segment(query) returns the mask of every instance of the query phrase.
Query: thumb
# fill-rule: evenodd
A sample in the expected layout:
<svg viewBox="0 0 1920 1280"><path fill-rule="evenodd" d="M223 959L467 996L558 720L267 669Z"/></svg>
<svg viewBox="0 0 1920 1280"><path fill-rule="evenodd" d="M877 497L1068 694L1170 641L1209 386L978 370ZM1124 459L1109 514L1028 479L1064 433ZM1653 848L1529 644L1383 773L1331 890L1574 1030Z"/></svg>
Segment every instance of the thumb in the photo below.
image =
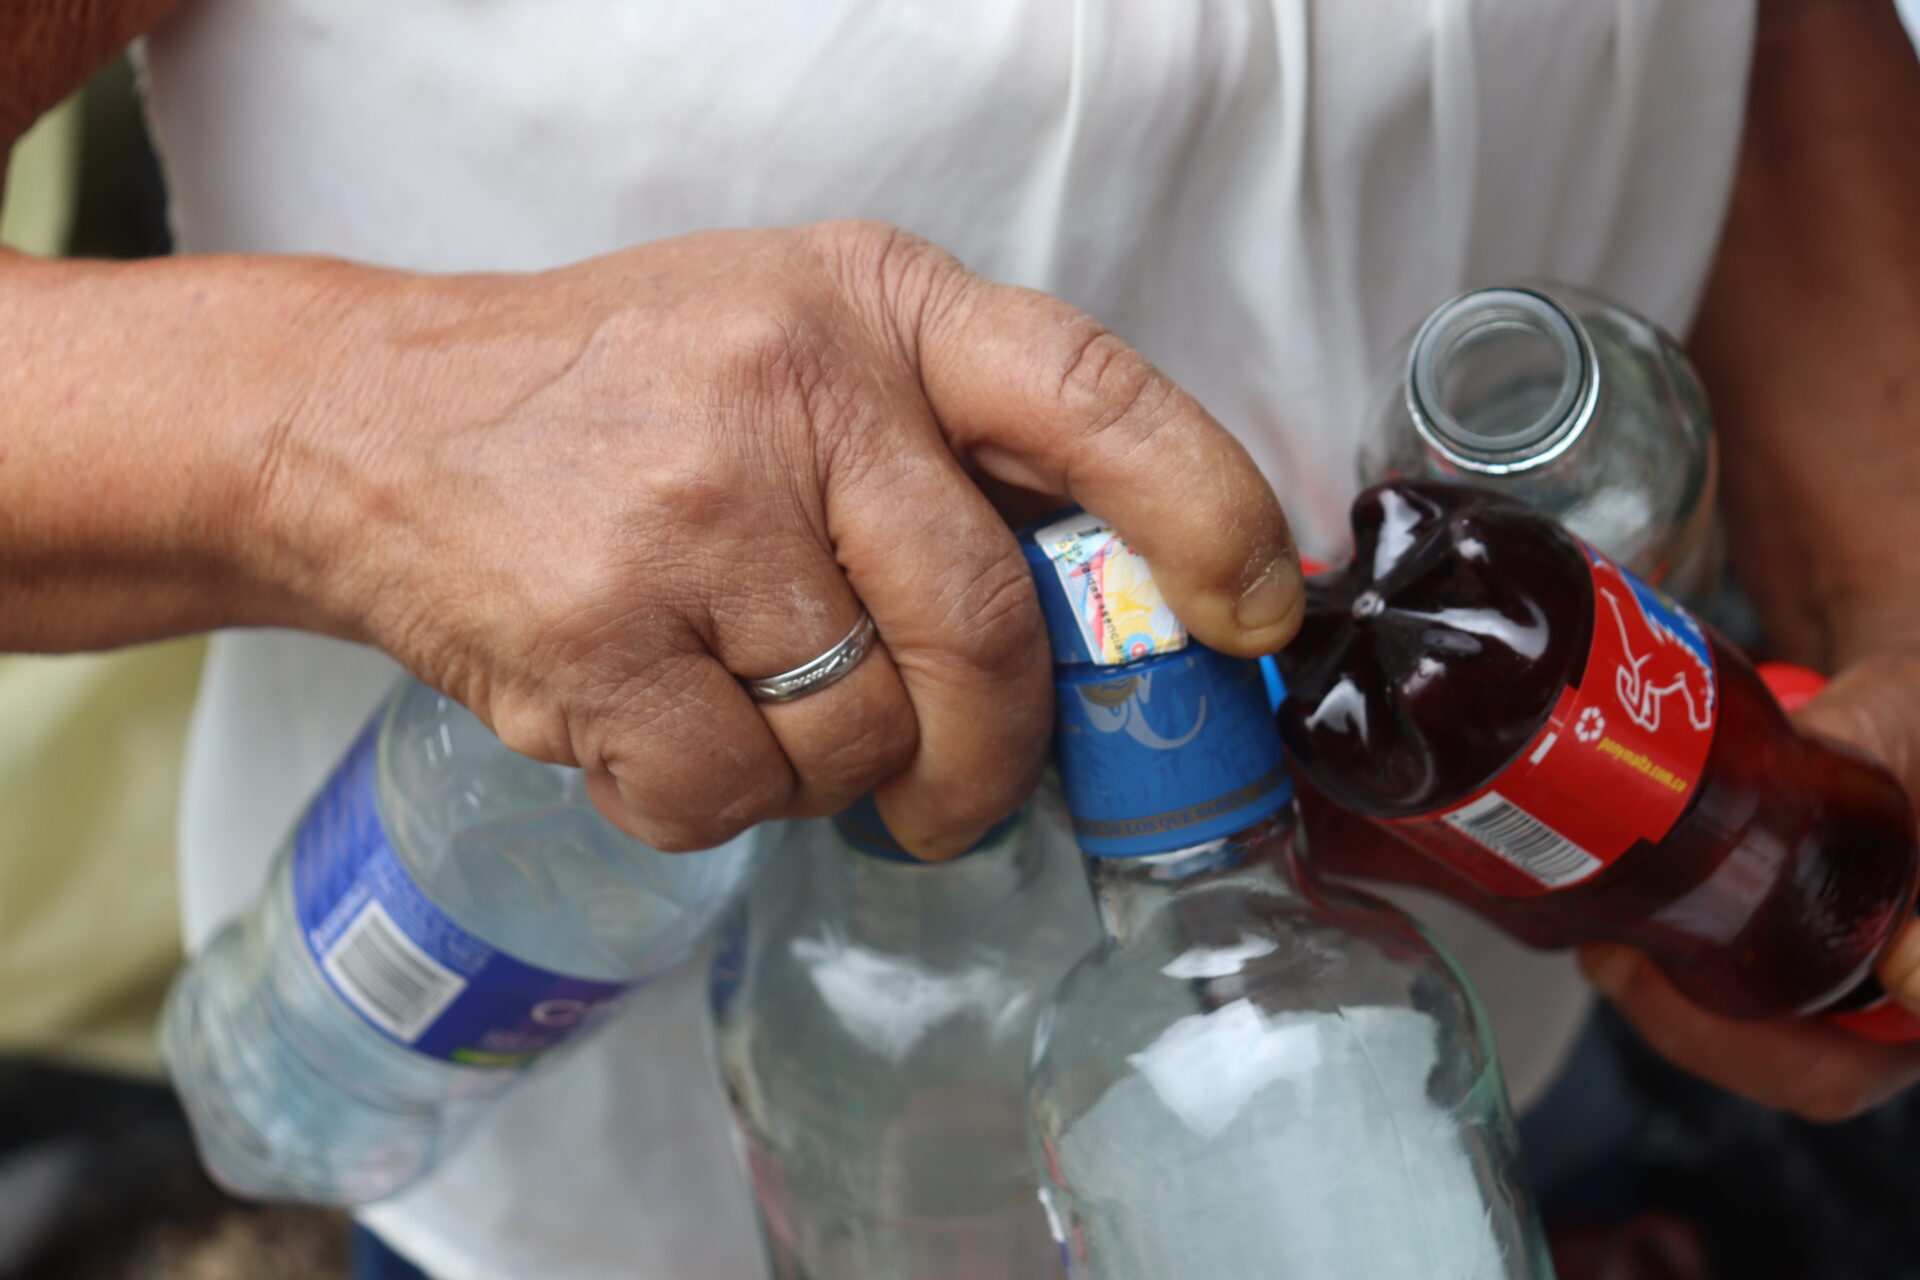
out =
<svg viewBox="0 0 1920 1280"><path fill-rule="evenodd" d="M1910 797L1920 796L1920 659L1899 655L1871 655L1851 664L1831 679L1825 688L1792 715L1798 729L1856 748L1881 763L1894 774Z"/></svg>
<svg viewBox="0 0 1920 1280"><path fill-rule="evenodd" d="M1907 924L1877 968L1876 975L1884 989L1908 1012L1920 1019L1920 919Z"/></svg>
<svg viewBox="0 0 1920 1280"><path fill-rule="evenodd" d="M1276 651L1294 636L1304 607L1297 555L1278 501L1246 450L1191 397L1139 353L1087 316L1055 298L970 277L950 291L948 305L928 309L916 334L922 385L950 445L985 473L1020 488L1070 497L1102 518L1151 563L1155 580L1182 622L1203 644L1248 657Z"/></svg>
<svg viewBox="0 0 1920 1280"><path fill-rule="evenodd" d="M1792 717L1800 729L1853 747L1886 765L1911 797L1920 796L1920 659L1897 654L1868 656L1847 667ZM1908 1010L1920 1017L1920 920L1910 921L1878 965L1877 975L1885 989Z"/></svg>

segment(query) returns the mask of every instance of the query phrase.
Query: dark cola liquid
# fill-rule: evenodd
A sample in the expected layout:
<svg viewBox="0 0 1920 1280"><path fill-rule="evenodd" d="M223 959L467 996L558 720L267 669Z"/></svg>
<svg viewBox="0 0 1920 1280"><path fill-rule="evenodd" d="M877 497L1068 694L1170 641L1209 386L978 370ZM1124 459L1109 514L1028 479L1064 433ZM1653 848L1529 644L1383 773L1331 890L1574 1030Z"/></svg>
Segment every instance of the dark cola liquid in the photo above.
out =
<svg viewBox="0 0 1920 1280"><path fill-rule="evenodd" d="M1366 491L1353 506L1355 557L1346 569L1309 579L1306 623L1279 660L1290 689L1279 721L1298 770L1333 802L1371 818L1407 818L1459 803L1496 778L1540 732L1565 687L1582 679L1595 624L1594 587L1579 546L1550 519L1512 500L1456 484L1397 482ZM1672 829L1658 842L1641 840L1590 880L1530 897L1501 897L1463 878L1450 882L1450 893L1536 946L1610 940L1642 947L1695 1002L1730 1016L1755 1018L1850 1006L1872 994L1871 965L1912 911L1920 863L1912 808L1895 778L1861 755L1796 734L1744 655L1708 631L1717 681L1717 720L1701 777Z"/></svg>

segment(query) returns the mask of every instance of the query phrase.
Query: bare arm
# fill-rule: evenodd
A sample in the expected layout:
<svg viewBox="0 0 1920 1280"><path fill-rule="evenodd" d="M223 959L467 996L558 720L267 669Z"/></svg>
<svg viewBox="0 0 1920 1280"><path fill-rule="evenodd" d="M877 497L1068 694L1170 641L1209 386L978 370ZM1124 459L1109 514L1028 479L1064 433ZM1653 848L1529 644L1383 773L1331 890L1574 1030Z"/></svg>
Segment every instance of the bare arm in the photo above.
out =
<svg viewBox="0 0 1920 1280"><path fill-rule="evenodd" d="M341 630L310 597L291 530L280 528L273 483L290 430L322 417L346 431L370 416L352 397L386 360L375 341L359 341L354 376L345 374L345 319L381 275L329 262L238 258L163 260L140 264L52 263L0 255L0 637L0 649L55 651L109 646L228 625L298 625Z"/></svg>
<svg viewBox="0 0 1920 1280"><path fill-rule="evenodd" d="M1724 497L1737 567L1761 608L1772 639L1787 655L1834 673L1831 690L1803 713L1805 724L1878 755L1920 796L1920 66L1890 0L1763 0L1745 142L1729 222L1692 344L1715 405L1723 449ZM1654 1044L1676 1060L1740 1092L1821 1118L1849 1116L1920 1079L1920 1048L1870 1045L1814 1024L1750 1026L1726 1022L1695 1009L1631 954L1608 948L1588 954L1590 968ZM1910 927L1879 972L1886 986L1920 1015L1920 927Z"/></svg>
<svg viewBox="0 0 1920 1280"><path fill-rule="evenodd" d="M1920 65L1890 0L1778 0L1763 9L1740 177L1719 259L1692 344L1713 395L1725 445L1725 503L1740 535L1734 544L1743 576L1761 601L1774 640L1800 659L1839 669L1894 640L1920 644L1920 422Z"/></svg>
<svg viewBox="0 0 1920 1280"><path fill-rule="evenodd" d="M0 402L7 406L0 446L0 650L97 647L228 622L272 620L264 600L248 603L232 535L236 505L245 502L249 453L258 458L263 440L231 402L244 396L214 394L190 344L181 361L155 360L156 350L195 332L209 347L223 347L221 329L245 331L248 317L236 311L208 326L228 294L212 272L184 274L164 266L46 265L0 248ZM171 8L174 0L27 0L0 8L0 158L43 113ZM190 418L172 408L197 403L202 411Z"/></svg>

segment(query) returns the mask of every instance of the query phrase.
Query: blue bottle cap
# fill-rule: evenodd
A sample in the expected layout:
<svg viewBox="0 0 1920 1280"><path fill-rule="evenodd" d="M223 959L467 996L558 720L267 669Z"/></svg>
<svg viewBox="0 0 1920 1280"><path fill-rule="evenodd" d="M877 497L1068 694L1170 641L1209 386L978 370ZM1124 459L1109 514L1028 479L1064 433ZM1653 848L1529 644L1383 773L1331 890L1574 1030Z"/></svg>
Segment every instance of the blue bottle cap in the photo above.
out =
<svg viewBox="0 0 1920 1280"><path fill-rule="evenodd" d="M1277 712L1286 697L1286 683L1274 657L1270 655L1258 659L1266 687L1270 710Z"/></svg>
<svg viewBox="0 0 1920 1280"><path fill-rule="evenodd" d="M866 854L885 860L922 866L933 865L913 856L891 834L881 817L872 795L868 793L832 819L836 831L850 846ZM979 841L960 856L967 856L1004 840L1018 824L1024 813L1023 808L996 823Z"/></svg>
<svg viewBox="0 0 1920 1280"><path fill-rule="evenodd" d="M1090 856L1129 857L1172 851L1235 833L1284 808L1293 798L1265 674L1257 662L1225 656L1191 641L1167 608L1143 560L1096 517L1075 511L1039 522L1021 533L1053 640L1056 692L1055 753L1078 842Z"/></svg>

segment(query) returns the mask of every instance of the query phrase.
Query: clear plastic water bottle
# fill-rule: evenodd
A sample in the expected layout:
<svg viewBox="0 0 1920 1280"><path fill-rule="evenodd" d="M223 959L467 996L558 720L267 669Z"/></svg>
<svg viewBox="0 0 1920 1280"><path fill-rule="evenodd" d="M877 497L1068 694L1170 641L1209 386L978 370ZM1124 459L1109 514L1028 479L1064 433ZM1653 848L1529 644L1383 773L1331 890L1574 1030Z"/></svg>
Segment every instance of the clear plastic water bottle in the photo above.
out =
<svg viewBox="0 0 1920 1280"><path fill-rule="evenodd" d="M1397 348L1387 367L1359 458L1364 485L1399 477L1455 480L1501 491L1551 514L1579 536L1698 611L1716 612L1725 572L1725 546L1717 514L1718 461L1708 402L1681 345L1654 324L1616 303L1568 284L1540 282L1473 290L1442 305Z"/></svg>
<svg viewBox="0 0 1920 1280"><path fill-rule="evenodd" d="M488 1102L544 1054L590 1030L630 988L684 961L739 896L762 836L754 831L704 854L664 855L621 834L592 810L580 771L539 764L513 753L459 704L414 680L404 680L376 714L283 845L262 900L221 932L175 984L161 1029L161 1048L209 1169L228 1189L257 1198L355 1204L388 1196L423 1176L458 1144Z"/></svg>
<svg viewBox="0 0 1920 1280"><path fill-rule="evenodd" d="M1057 760L1103 923L1104 942L1065 979L1041 1020L1030 1087L1031 1120L1048 1201L1075 1280L1172 1280L1176 1277L1261 1277L1265 1280L1515 1280L1552 1275L1518 1157L1517 1138L1494 1050L1469 985L1418 925L1380 900L1319 885L1302 863L1296 809L1258 667L1191 644L1156 591L1144 563L1093 517L1079 514L1032 529L1025 538L1053 638L1058 699Z"/></svg>
<svg viewBox="0 0 1920 1280"><path fill-rule="evenodd" d="M718 1051L779 1280L1057 1280L1065 1271L1040 1203L1026 1136L1024 1093L1029 1051L1040 1006L1064 973L1098 938L1094 914L1059 800L1045 795L954 863L917 864L888 836L869 800L833 821L796 825L749 895L743 935L716 957L715 1010Z"/></svg>

